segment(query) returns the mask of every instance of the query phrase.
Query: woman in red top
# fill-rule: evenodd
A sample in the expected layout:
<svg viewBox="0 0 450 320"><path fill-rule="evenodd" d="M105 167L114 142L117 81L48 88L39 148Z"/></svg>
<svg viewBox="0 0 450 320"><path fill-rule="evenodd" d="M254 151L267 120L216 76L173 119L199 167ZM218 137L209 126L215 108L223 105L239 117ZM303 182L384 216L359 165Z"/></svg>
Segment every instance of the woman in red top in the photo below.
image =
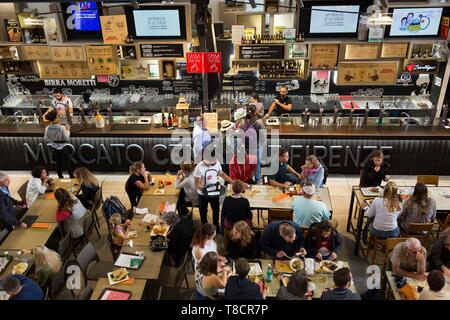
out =
<svg viewBox="0 0 450 320"><path fill-rule="evenodd" d="M245 182L247 184L254 184L254 178L257 167L257 155L249 155L249 148L245 146L245 154L244 159L240 158L238 154L234 154L230 162L229 166L229 170L230 176L233 181L238 180Z"/></svg>
<svg viewBox="0 0 450 320"><path fill-rule="evenodd" d="M84 232L84 218L86 211L80 200L73 196L66 190L62 188L57 188L54 193L55 197L58 203L56 214L56 219L58 223L62 223L66 232L70 232L72 238L77 238L82 236Z"/></svg>

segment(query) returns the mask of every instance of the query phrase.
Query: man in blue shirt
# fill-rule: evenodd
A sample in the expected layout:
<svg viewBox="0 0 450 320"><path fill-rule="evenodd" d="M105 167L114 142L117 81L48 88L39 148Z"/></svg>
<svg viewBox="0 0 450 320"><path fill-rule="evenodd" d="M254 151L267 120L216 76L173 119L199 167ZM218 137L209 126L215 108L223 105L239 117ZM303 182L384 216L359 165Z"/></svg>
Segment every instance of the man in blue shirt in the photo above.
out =
<svg viewBox="0 0 450 320"><path fill-rule="evenodd" d="M300 183L301 175L296 171L288 164L289 158L289 153L287 149L281 148L279 152L279 165L278 172L270 177L269 178L269 184L276 187L282 188L291 186L292 184L296 184Z"/></svg>
<svg viewBox="0 0 450 320"><path fill-rule="evenodd" d="M316 190L315 185L307 184L302 188L304 196L298 196L294 197L293 206L293 219L299 226L309 228L311 224L315 223L319 223L324 220L330 220L331 215L325 203L320 201L314 200L313 197Z"/></svg>
<svg viewBox="0 0 450 320"><path fill-rule="evenodd" d="M225 289L225 300L260 300L265 299L268 293L268 287L261 288L258 284L251 280L247 277L250 271L250 266L247 260L243 258L236 259L235 265L236 275L229 277Z"/></svg>
<svg viewBox="0 0 450 320"><path fill-rule="evenodd" d="M9 188L10 180L8 176L4 173L0 171L0 229L7 228L11 230L14 227L21 227L25 228L28 226L24 223L21 223L18 218L18 215L22 215L25 211L25 204L13 198L10 193Z"/></svg>
<svg viewBox="0 0 450 320"><path fill-rule="evenodd" d="M269 255L277 259L284 259L295 256L295 254L306 255L306 251L304 248L304 239L299 225L294 222L286 220L281 221L275 221L266 226L266 227L261 238L260 245L262 250Z"/></svg>
<svg viewBox="0 0 450 320"><path fill-rule="evenodd" d="M39 285L32 280L22 275L15 274L7 278L0 284L0 288L4 291L10 296L10 300L43 300L44 296L43 292Z"/></svg>

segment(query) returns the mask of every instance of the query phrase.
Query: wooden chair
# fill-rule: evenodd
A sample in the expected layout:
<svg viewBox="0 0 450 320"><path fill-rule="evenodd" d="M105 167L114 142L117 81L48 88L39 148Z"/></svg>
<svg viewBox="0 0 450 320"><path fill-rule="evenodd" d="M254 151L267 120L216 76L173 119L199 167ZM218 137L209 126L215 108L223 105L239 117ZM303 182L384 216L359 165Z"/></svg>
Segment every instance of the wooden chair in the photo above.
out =
<svg viewBox="0 0 450 320"><path fill-rule="evenodd" d="M176 267L164 266L164 271L161 272L161 286L169 288L176 288L176 289L180 288L184 280L187 288L189 288L189 285L187 277L186 269L189 261L188 258L188 252L186 252L181 259L179 266Z"/></svg>
<svg viewBox="0 0 450 320"><path fill-rule="evenodd" d="M447 213L447 215L445 219L440 218L442 219L437 218L436 220L439 226L439 232L440 232L446 229L450 226L450 213Z"/></svg>
<svg viewBox="0 0 450 320"><path fill-rule="evenodd" d="M404 235L406 237L412 237L416 238L421 241L422 244L428 251L429 249L431 232L434 226L434 223L410 223Z"/></svg>
<svg viewBox="0 0 450 320"><path fill-rule="evenodd" d="M418 175L417 178L417 183L422 183L426 185L431 185L438 186L439 180L439 176L433 175Z"/></svg>
<svg viewBox="0 0 450 320"><path fill-rule="evenodd" d="M93 293L93 289L89 286L86 286L76 298L76 300L89 300Z"/></svg>
<svg viewBox="0 0 450 320"><path fill-rule="evenodd" d="M292 221L293 219L293 210L291 209L269 209L268 212L268 224L272 223L271 222L283 220L288 220Z"/></svg>
<svg viewBox="0 0 450 320"><path fill-rule="evenodd" d="M18 190L17 193L18 194L22 201L26 202L26 193L28 182L27 180Z"/></svg>

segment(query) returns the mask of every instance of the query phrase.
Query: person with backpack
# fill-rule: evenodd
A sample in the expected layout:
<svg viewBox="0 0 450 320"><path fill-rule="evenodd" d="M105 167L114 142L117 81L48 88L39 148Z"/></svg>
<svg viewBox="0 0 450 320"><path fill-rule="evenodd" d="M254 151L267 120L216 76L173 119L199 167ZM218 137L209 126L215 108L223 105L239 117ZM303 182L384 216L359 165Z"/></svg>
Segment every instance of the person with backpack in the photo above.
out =
<svg viewBox="0 0 450 320"><path fill-rule="evenodd" d="M144 190L148 190L150 188L150 184L152 180L151 174L147 171L143 162L139 161L134 163L130 166L129 171L130 175L125 185L125 189L130 201L131 207L137 207Z"/></svg>
<svg viewBox="0 0 450 320"><path fill-rule="evenodd" d="M219 191L209 192L215 185L221 190L219 179L218 181L219 176L229 183L233 183L233 180L226 174L222 170L221 165L215 155L210 155L204 152L204 160L197 164L194 170L194 175L195 183L199 197L199 210L202 224L208 223L207 214L208 208L208 204L210 204L213 212L213 223L219 231L220 230L219 221L220 206L219 197L221 195Z"/></svg>

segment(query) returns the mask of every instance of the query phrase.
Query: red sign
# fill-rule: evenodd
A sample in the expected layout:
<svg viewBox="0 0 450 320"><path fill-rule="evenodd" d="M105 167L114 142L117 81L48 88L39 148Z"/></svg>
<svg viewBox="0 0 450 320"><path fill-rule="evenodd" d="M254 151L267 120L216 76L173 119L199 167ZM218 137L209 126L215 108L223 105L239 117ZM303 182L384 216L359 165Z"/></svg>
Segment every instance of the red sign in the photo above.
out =
<svg viewBox="0 0 450 320"><path fill-rule="evenodd" d="M190 73L203 73L204 71L204 65L203 52L190 52L186 54L187 68L187 72Z"/></svg>
<svg viewBox="0 0 450 320"><path fill-rule="evenodd" d="M204 59L205 73L221 73L222 71L222 56L221 52L205 52L204 55Z"/></svg>

